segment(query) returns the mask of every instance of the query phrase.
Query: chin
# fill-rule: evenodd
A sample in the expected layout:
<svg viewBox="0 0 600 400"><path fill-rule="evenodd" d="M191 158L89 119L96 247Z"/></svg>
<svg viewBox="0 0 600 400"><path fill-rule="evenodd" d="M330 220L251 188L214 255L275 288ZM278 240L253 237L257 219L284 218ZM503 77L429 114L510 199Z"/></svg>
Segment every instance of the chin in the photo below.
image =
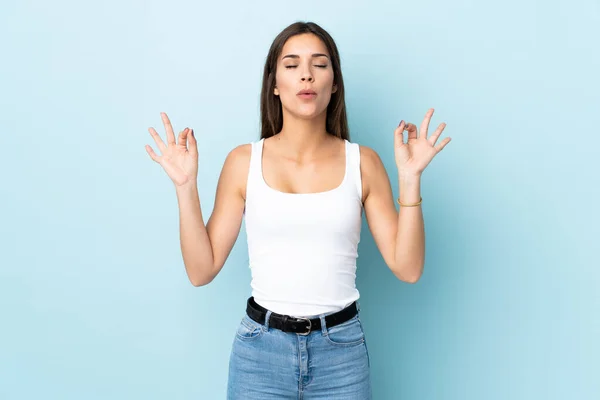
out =
<svg viewBox="0 0 600 400"><path fill-rule="evenodd" d="M313 119L317 117L322 113L318 112L313 112L309 113L305 112L300 112L298 113L294 113L297 118L302 119Z"/></svg>
<svg viewBox="0 0 600 400"><path fill-rule="evenodd" d="M327 106L323 109L318 108L314 106L301 106L294 109L287 109L288 113L289 113L295 117L301 119L313 119L319 116L327 111Z"/></svg>

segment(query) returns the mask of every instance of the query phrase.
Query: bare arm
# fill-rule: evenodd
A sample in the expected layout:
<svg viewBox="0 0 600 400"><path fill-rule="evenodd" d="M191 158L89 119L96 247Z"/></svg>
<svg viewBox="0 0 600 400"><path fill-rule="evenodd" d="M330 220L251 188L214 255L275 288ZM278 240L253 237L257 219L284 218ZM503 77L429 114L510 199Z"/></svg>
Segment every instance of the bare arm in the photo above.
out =
<svg viewBox="0 0 600 400"><path fill-rule="evenodd" d="M400 206L400 210L396 212L396 207L387 173L378 155L372 150L361 146L361 157L363 153L365 162L361 162L361 170L366 182L364 207L370 229L381 252L388 266L399 279L411 283L417 282L423 273L425 258L425 238L423 214L420 205L420 193L421 177L424 170L431 161L450 141L449 136L435 145L446 125L442 124L428 137L427 131L434 109L430 108L427 113L418 132L414 124L401 122L394 132L395 161L398 171L400 202L407 206ZM408 130L407 141L404 143L403 130Z"/></svg>
<svg viewBox="0 0 600 400"><path fill-rule="evenodd" d="M242 145L231 151L227 157L221 172L217 188L214 208L206 226L203 218L196 188L186 188L178 191L178 198L180 206L180 228L181 248L188 277L194 286L201 286L210 283L222 269L239 235L245 204L244 195L250 155L250 145Z"/></svg>
<svg viewBox="0 0 600 400"><path fill-rule="evenodd" d="M209 284L221 270L239 234L245 203L245 190L250 154L250 145L239 146L229 153L222 169L217 188L214 208L207 224L204 223L197 186L197 143L191 129L187 128L181 132L177 144L168 116L162 114L167 134L168 146L164 144L153 128L149 130L162 154L161 156L156 155L150 146L145 146L152 159L161 165L175 184L179 210L180 238L182 255L188 278L195 287Z"/></svg>
<svg viewBox="0 0 600 400"><path fill-rule="evenodd" d="M361 146L361 170L365 192L364 208L368 224L377 246L386 264L398 279L410 283L416 283L423 272L425 249L424 224L421 207L402 207L397 211L388 175L381 160L375 151L367 147ZM420 195L420 179L413 180L401 178L399 183L401 196L400 200L404 203L418 202Z"/></svg>

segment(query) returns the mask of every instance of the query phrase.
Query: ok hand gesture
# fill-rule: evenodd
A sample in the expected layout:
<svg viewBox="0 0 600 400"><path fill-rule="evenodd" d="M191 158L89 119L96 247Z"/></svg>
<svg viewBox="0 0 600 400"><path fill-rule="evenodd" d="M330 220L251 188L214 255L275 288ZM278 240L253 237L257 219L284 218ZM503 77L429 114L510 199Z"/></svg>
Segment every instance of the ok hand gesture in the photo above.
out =
<svg viewBox="0 0 600 400"><path fill-rule="evenodd" d="M189 184L196 184L198 171L198 156L197 143L192 129L186 128L178 134L178 141L176 142L172 126L166 113L161 113L162 120L165 127L167 138L167 144L166 146L154 128L148 129L161 153L159 157L149 145L145 146L146 150L152 159L161 165L176 186L183 186Z"/></svg>
<svg viewBox="0 0 600 400"><path fill-rule="evenodd" d="M450 142L451 138L447 137L436 145L436 143L445 127L445 123L439 125L437 129L427 138L427 132L434 110L432 107L428 111L422 123L418 135L417 132L417 127L413 124L402 121L395 131L395 158L399 174L404 175L419 176L435 156ZM403 142L403 131L408 130L407 141Z"/></svg>

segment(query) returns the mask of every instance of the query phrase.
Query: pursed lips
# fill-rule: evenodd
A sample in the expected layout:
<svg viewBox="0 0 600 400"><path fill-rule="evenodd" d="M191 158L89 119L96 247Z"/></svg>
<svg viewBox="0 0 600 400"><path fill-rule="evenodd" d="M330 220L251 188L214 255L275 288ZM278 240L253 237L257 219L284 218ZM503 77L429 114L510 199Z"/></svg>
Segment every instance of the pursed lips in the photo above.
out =
<svg viewBox="0 0 600 400"><path fill-rule="evenodd" d="M316 97L317 93L311 90L301 90L297 95L302 98L310 99L311 98Z"/></svg>

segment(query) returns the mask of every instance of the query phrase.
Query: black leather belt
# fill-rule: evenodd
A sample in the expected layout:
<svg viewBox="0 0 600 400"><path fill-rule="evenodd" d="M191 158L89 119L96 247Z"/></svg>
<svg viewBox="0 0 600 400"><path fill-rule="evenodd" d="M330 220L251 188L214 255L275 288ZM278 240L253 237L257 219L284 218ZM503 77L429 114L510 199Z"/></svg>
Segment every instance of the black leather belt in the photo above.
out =
<svg viewBox="0 0 600 400"><path fill-rule="evenodd" d="M269 321L269 327L273 327L285 332L291 332L306 335L313 331L321 329L321 322L320 318L315 318L311 319L279 314L272 312ZM325 321L328 328L342 323L350 319L356 315L358 311L356 302L354 302L347 307L335 313L325 316ZM265 325L265 318L268 310L256 303L252 296L248 299L246 312L251 319L261 324Z"/></svg>

